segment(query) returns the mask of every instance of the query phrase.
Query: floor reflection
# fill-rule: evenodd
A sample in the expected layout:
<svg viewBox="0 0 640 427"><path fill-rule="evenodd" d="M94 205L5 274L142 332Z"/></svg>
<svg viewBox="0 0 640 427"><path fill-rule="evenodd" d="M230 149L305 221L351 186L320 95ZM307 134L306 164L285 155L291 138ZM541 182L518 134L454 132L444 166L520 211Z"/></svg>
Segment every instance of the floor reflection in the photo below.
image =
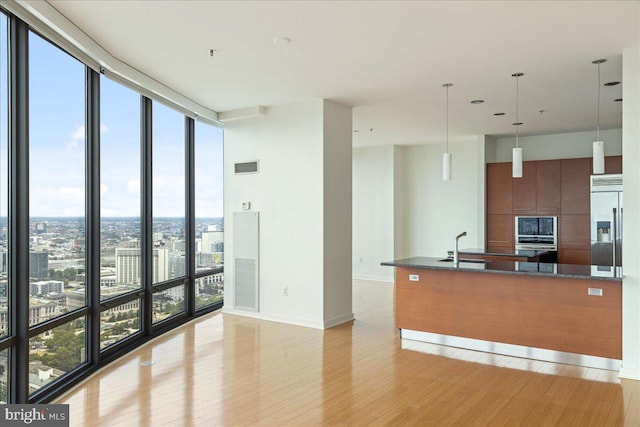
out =
<svg viewBox="0 0 640 427"><path fill-rule="evenodd" d="M218 313L206 316L170 332L106 367L56 402L70 404L71 426L235 426L370 425L625 425L640 425L640 382L618 379L615 372L515 358L428 344L418 350L403 348L394 322L392 286L383 283L355 281L353 294L355 321L325 331Z"/></svg>

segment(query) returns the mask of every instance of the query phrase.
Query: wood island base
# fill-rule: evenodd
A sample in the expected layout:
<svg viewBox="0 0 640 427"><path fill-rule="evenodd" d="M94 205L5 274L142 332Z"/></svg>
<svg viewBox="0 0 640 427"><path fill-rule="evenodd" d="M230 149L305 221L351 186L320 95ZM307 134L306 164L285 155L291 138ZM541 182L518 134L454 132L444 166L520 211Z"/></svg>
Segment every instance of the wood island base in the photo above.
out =
<svg viewBox="0 0 640 427"><path fill-rule="evenodd" d="M620 361L622 357L622 299L620 282L604 280L501 274L497 273L396 267L396 326L403 330L403 338L417 339L415 333L425 333L448 338L450 343L445 345L464 346L450 341L456 338L564 353L570 356L564 363L582 364L578 356L583 355ZM601 289L602 296L589 295L589 288ZM615 362L609 369L617 369ZM545 358L522 355L531 358Z"/></svg>

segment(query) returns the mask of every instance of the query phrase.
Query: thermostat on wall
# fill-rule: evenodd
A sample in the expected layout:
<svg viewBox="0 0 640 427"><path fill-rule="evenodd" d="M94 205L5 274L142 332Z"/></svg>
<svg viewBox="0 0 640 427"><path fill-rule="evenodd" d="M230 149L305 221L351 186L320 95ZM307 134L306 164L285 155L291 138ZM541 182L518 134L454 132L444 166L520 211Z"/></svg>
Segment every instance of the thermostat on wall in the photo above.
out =
<svg viewBox="0 0 640 427"><path fill-rule="evenodd" d="M242 202L241 206L242 210L250 210L251 206L251 203L248 201L244 202Z"/></svg>

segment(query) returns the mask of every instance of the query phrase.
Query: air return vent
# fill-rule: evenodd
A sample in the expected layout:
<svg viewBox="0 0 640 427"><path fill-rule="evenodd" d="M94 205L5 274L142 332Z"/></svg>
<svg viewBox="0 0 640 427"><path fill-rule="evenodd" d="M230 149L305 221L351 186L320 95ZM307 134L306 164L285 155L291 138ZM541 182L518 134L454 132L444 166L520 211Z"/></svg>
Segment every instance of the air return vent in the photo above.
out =
<svg viewBox="0 0 640 427"><path fill-rule="evenodd" d="M258 161L251 161L249 162L236 163L235 162L234 167L235 174L239 174L258 173Z"/></svg>
<svg viewBox="0 0 640 427"><path fill-rule="evenodd" d="M234 309L238 310L253 311L259 311L259 217L258 212L252 211L248 212L234 212L233 217L234 273Z"/></svg>

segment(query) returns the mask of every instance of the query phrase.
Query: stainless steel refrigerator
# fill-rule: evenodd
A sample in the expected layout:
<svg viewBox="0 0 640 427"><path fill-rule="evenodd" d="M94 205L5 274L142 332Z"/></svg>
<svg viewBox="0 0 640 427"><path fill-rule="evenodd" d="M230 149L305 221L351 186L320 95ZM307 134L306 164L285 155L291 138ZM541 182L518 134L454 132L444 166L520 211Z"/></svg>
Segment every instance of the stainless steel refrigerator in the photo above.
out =
<svg viewBox="0 0 640 427"><path fill-rule="evenodd" d="M623 211L622 174L611 174L607 175L591 175L591 265L612 266L615 258L615 266L622 266L622 239Z"/></svg>

